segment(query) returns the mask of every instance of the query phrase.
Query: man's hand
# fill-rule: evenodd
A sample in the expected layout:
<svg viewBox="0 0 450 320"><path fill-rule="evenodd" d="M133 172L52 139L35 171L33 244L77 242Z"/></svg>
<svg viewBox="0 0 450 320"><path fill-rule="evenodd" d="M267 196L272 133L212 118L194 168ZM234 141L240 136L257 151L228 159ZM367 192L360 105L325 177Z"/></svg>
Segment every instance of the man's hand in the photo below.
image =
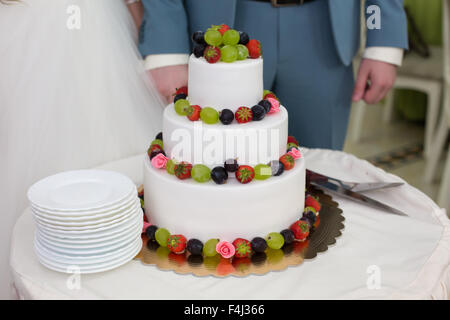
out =
<svg viewBox="0 0 450 320"><path fill-rule="evenodd" d="M358 73L352 99L355 103L362 99L369 104L374 104L380 101L388 92L392 87L396 78L397 66L389 63L370 59L362 59ZM371 85L367 85L369 81Z"/></svg>
<svg viewBox="0 0 450 320"><path fill-rule="evenodd" d="M173 101L173 94L177 89L187 85L188 79L188 65L187 64L183 65L179 65L163 67L150 70L147 71L152 77L156 85L156 87L161 96L166 99L166 102L169 103Z"/></svg>

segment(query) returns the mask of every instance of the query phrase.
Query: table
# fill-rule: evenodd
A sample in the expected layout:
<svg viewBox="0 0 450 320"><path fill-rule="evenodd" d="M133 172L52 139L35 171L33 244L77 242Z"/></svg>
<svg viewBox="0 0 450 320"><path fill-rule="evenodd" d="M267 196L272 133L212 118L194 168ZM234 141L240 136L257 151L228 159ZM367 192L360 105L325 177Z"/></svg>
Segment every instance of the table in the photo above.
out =
<svg viewBox="0 0 450 320"><path fill-rule="evenodd" d="M140 261L132 261L117 269L101 273L81 276L79 288L66 285L72 276L51 271L40 265L33 251L33 240L34 226L31 214L28 208L16 223L12 237L10 263L16 290L20 298L29 299L397 299L448 299L450 291L450 223L445 210L440 208L423 193L408 184L396 189L388 189L371 192L371 196L408 213L409 217L396 216L365 207L351 201L335 197L343 210L346 221L343 235L325 252L299 266L261 276L249 276L245 278L230 277L223 279L212 277L201 278L190 275L179 275L169 271L161 271L152 266L143 265ZM401 179L349 154L335 151L313 149L304 151L308 169L350 181L402 181ZM143 159L143 155L104 165L100 168L126 173L137 185L142 182Z"/></svg>

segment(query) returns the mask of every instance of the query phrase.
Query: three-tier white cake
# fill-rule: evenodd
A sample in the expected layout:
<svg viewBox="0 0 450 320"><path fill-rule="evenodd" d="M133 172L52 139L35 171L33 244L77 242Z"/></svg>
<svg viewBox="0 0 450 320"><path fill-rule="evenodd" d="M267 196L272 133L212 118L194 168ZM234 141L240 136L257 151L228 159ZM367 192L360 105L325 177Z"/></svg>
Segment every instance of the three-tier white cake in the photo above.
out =
<svg viewBox="0 0 450 320"><path fill-rule="evenodd" d="M213 238L231 242L237 238L251 239L258 236L264 236L270 232L286 229L301 216L304 208L305 178L305 164L303 158L296 160L294 167L279 176L274 176L266 180L255 180L247 184L240 184L231 173L226 184L216 184L212 181L199 183L191 179L181 180L165 171L153 167L150 160L146 157L144 167L145 213L151 223L168 229L173 234L183 234L187 239L194 238L204 241ZM235 122L225 125L219 122L211 125L198 121L194 122L176 113L172 103L165 108L163 123L164 149L168 158L195 164L203 164L211 168L223 164L228 159L237 159L239 163L252 166L259 164L266 164L272 160L278 160L286 151L288 132L288 112L282 105L279 112L268 115L261 121L252 121L244 124ZM251 107L259 102L263 95L263 58L248 59L232 63L218 62L210 65L204 58L197 58L192 55L189 61L189 102L193 105L208 106L219 111L225 108L235 111L241 106Z"/></svg>

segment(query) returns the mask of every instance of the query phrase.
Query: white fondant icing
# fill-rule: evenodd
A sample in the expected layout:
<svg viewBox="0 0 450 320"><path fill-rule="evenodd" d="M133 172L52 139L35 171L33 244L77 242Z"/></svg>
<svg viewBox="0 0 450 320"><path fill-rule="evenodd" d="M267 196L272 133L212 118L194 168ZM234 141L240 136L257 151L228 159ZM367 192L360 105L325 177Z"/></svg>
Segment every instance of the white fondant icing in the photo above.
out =
<svg viewBox="0 0 450 320"><path fill-rule="evenodd" d="M251 107L256 104L262 99L263 89L263 62L262 58L252 59L248 59L231 63L219 62L212 64L208 63L203 57L197 58L192 54L189 60L188 97L191 104L203 107L212 107L219 111L225 108L231 109L233 112L241 106Z"/></svg>
<svg viewBox="0 0 450 320"><path fill-rule="evenodd" d="M205 124L201 121L191 121L186 117L177 115L172 104L166 107L163 117L163 127L164 147L167 157L182 161L186 161L193 164L204 164L212 168L217 165L223 165L224 160L238 158L239 163L254 165L277 159L286 152L288 133L288 113L284 107L280 107L280 112L268 115L260 121L252 121L241 125L235 121L229 125L224 125L220 122L213 125Z"/></svg>
<svg viewBox="0 0 450 320"><path fill-rule="evenodd" d="M173 234L183 234L187 239L196 238L204 242L212 238L218 238L230 242L239 237L251 240L257 236L264 237L271 232L278 232L287 228L301 216L304 207L305 169L305 163L303 158L296 161L294 168L284 172L280 177L271 177L264 181L254 180L248 184L242 185L234 179L229 179L228 183L223 185L217 185L212 181L204 183L199 183L190 179L181 181L174 176L170 175L163 169L156 169L151 166L149 159L145 157L144 166L145 214L151 223L166 228Z"/></svg>

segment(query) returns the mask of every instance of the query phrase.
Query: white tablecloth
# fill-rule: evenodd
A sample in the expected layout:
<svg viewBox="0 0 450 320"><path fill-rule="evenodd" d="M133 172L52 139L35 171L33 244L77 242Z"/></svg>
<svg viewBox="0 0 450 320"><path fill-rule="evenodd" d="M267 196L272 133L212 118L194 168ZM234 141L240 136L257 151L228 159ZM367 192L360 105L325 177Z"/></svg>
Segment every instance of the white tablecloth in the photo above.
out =
<svg viewBox="0 0 450 320"><path fill-rule="evenodd" d="M345 228L341 237L325 252L299 266L261 276L249 276L245 278L230 277L223 279L212 277L201 278L190 275L179 275L169 271L161 271L152 266L144 265L139 261L132 261L117 269L97 274L81 275L81 285L79 289L68 289L74 286L66 286L69 276L49 270L39 264L33 250L33 220L29 209L18 220L13 233L10 261L16 290L21 298L38 299L321 299L376 299L383 298L448 299L450 288L450 223L445 212L423 193L407 184L396 189L373 192L371 196L394 206L408 213L409 218L384 213L335 196L344 212ZM345 153L325 150L308 150L306 154L307 168L350 181L402 181L398 177L388 174L366 162ZM115 170L126 174L137 183L142 183L142 155L103 166L101 168ZM379 289L370 279L380 279Z"/></svg>

